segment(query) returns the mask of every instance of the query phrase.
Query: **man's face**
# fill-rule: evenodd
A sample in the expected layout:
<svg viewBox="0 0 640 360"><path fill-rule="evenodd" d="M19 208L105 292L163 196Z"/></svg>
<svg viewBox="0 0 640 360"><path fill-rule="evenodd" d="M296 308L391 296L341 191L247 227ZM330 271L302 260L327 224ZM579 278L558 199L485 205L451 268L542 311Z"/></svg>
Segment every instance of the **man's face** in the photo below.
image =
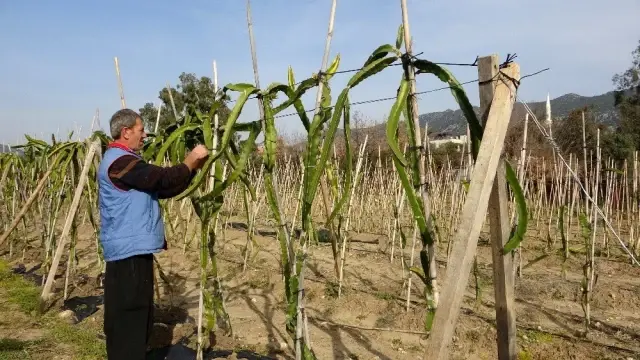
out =
<svg viewBox="0 0 640 360"><path fill-rule="evenodd" d="M142 148L143 144L143 141L147 136L144 130L144 126L141 119L137 118L134 126L129 128L124 129L123 137L127 142L127 146L132 150L136 151Z"/></svg>

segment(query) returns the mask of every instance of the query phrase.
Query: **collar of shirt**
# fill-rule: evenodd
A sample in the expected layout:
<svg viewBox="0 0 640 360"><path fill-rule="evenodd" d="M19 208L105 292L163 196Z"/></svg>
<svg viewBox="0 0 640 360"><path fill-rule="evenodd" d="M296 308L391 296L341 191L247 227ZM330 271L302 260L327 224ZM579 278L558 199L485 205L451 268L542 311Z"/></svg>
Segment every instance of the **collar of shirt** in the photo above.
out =
<svg viewBox="0 0 640 360"><path fill-rule="evenodd" d="M125 145L120 143L114 142L112 142L108 144L108 148L118 148L122 150L126 151L134 155L139 156L137 153Z"/></svg>

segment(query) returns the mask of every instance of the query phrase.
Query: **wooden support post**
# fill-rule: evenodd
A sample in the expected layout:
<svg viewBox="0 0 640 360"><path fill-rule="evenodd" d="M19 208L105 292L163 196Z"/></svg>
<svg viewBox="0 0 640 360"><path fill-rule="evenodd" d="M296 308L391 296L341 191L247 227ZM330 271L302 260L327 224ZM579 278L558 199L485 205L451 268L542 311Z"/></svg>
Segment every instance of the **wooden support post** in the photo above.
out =
<svg viewBox="0 0 640 360"><path fill-rule="evenodd" d="M509 239L510 231L510 223L508 213L508 203L504 159L500 158L498 165L496 175L489 200L488 211L490 222L490 233L492 253L495 305L497 328L498 359L503 360L515 360L517 355L516 350L516 325L513 298L514 285L513 272L513 254L504 255L502 250ZM486 126L497 83L490 80L495 78L499 71L498 56L494 55L480 58L478 62L478 71L480 103L480 112L482 116L483 126Z"/></svg>
<svg viewBox="0 0 640 360"><path fill-rule="evenodd" d="M69 209L55 254L41 295L42 300L47 301L52 293L52 287L58 265L60 261L73 220L77 212L80 202L83 190L88 178L89 169L90 169L93 158L98 148L100 147L99 140L94 140L90 145L85 158L83 168Z"/></svg>
<svg viewBox="0 0 640 360"><path fill-rule="evenodd" d="M477 246L478 237L485 219L492 187L503 149L506 134L515 99L516 91L515 84L503 75L498 75L495 80L497 84L491 108L490 108L478 156L472 173L467 197L463 207L459 222L460 226L455 236L449 264L443 284L446 284L434 319L433 328L427 343L425 359L447 359L449 348L459 313L460 307L467 288L470 272ZM519 67L518 63L511 63L502 72L516 80L520 77Z"/></svg>

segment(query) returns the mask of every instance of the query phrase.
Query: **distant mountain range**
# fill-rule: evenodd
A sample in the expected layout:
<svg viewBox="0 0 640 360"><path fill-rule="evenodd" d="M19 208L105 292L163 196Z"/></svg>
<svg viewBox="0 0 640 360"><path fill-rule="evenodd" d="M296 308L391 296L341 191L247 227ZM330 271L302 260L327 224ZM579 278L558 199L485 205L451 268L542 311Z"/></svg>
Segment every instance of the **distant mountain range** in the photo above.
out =
<svg viewBox="0 0 640 360"><path fill-rule="evenodd" d="M618 125L619 115L615 106L615 93L612 91L604 94L593 96L583 96L573 93L566 94L551 100L551 116L554 121L560 121L564 118L573 110L587 106L591 107L597 122L607 126ZM455 110L448 109L444 111L421 114L418 119L423 130L427 123L431 141L440 138L444 139L466 134L467 121L459 108ZM378 123L372 126L358 130L352 129L352 139L359 137L362 142L364 134L368 134L370 142L384 143L386 136L386 123ZM540 121L544 121L546 109L546 100L535 102L526 102L532 111ZM525 119L526 111L522 103L517 102L514 106L511 118L511 123L521 122ZM342 129L336 133L336 139L342 139ZM301 149L300 146L307 142L292 144L293 147ZM474 106L475 113L479 116L479 107Z"/></svg>
<svg viewBox="0 0 640 360"><path fill-rule="evenodd" d="M572 110L586 106L592 106L597 122L606 125L615 125L618 121L618 114L615 108L614 101L614 91L595 96L583 96L572 93L566 94L551 100L551 114L553 121L566 117ZM429 133L437 133L455 136L466 134L466 121L460 109L455 110L448 110L423 114L419 116L420 125L423 127L428 124ZM545 112L546 100L542 101L527 103L539 120L543 120L545 116ZM522 103L516 103L513 111L511 120L516 121L524 119L526 111ZM479 116L479 108L474 106L475 111Z"/></svg>

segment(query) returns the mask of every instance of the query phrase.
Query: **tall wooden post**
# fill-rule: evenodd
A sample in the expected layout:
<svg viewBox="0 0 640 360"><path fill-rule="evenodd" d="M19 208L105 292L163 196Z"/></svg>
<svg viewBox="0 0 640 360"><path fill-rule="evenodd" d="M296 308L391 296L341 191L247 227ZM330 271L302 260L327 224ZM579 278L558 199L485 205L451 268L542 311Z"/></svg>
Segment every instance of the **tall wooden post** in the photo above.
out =
<svg viewBox="0 0 640 360"><path fill-rule="evenodd" d="M510 228L504 158L500 158L489 201L488 213L490 222L490 233L492 254L495 303L497 330L498 358L502 360L516 360L516 330L515 313L513 307L513 293L514 289L513 268L513 254L503 255L502 250L509 239ZM498 55L493 55L480 58L478 62L478 71L480 103L480 110L483 126L486 126L497 83L491 80L499 73Z"/></svg>
<svg viewBox="0 0 640 360"><path fill-rule="evenodd" d="M464 204L459 221L460 226L455 235L449 264L443 284L446 284L433 323L433 329L428 340L424 359L436 359L443 360L448 358L449 348L461 306L467 287L471 268L475 254L479 235L486 217L489 200L504 145L505 138L516 95L516 86L510 79L502 75L498 75L495 79L496 83L495 91L484 130L483 137L478 156L471 176L467 199ZM519 65L514 62L501 71L511 78L516 80L520 78Z"/></svg>
<svg viewBox="0 0 640 360"><path fill-rule="evenodd" d="M98 139L90 143L88 139L87 142L89 144L87 153L77 186L62 230L56 250L41 296L42 300L47 301L52 294L52 289L55 276L60 260L68 239L67 239L73 220L76 215L80 202L84 187L88 179L88 175L95 153L100 146Z"/></svg>

